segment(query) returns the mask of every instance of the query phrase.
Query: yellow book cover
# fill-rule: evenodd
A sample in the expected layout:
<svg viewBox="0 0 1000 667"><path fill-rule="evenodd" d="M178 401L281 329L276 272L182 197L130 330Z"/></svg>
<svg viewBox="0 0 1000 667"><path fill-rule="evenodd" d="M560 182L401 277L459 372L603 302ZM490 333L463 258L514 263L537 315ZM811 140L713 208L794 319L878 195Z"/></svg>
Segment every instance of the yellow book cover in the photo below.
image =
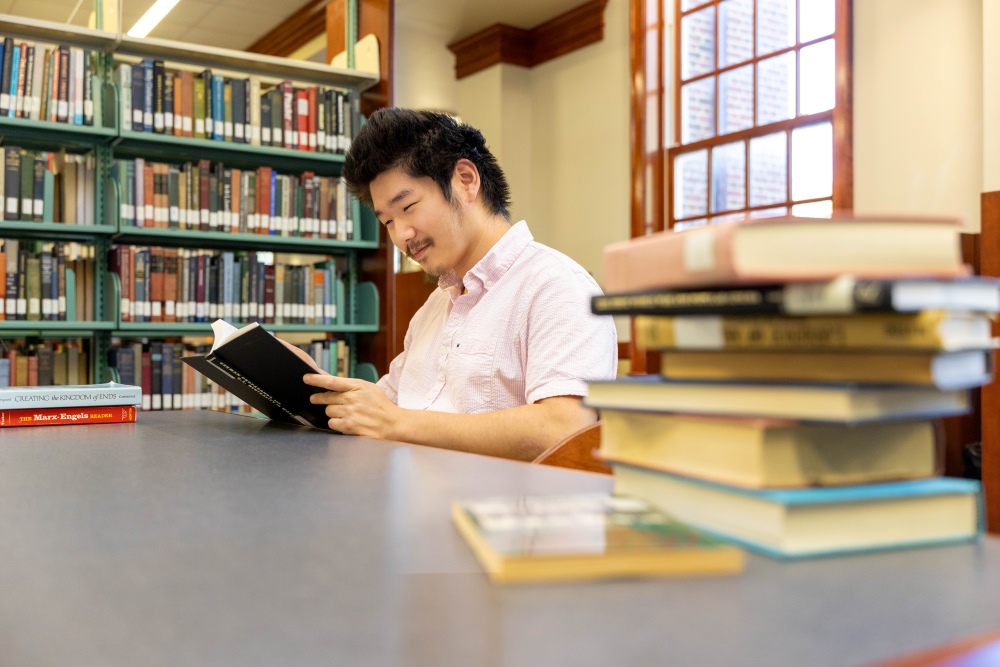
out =
<svg viewBox="0 0 1000 667"><path fill-rule="evenodd" d="M748 316L635 316L636 345L640 348L654 350L676 349L837 350L887 349L934 350L987 349L992 347L991 321L987 315L936 310L917 313L865 314L846 316L772 317Z"/></svg>
<svg viewBox="0 0 1000 667"><path fill-rule="evenodd" d="M517 582L590 579L615 577L706 575L738 573L744 567L744 555L740 549L708 536L674 520L639 498L600 494L499 497L457 500L452 504L452 518L491 579L496 582Z"/></svg>

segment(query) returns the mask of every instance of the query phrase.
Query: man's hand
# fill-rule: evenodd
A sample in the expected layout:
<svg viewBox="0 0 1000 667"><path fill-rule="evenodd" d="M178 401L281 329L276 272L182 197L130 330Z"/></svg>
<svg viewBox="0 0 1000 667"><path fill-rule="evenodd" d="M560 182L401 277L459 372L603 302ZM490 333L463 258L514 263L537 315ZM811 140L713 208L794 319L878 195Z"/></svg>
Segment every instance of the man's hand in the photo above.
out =
<svg viewBox="0 0 1000 667"><path fill-rule="evenodd" d="M340 377L324 374L307 374L302 377L306 384L328 390L324 392L313 394L310 399L312 403L326 405L325 413L329 420L329 428L348 434L389 440L396 439L395 431L401 417L402 409L395 405L377 385L363 380Z"/></svg>

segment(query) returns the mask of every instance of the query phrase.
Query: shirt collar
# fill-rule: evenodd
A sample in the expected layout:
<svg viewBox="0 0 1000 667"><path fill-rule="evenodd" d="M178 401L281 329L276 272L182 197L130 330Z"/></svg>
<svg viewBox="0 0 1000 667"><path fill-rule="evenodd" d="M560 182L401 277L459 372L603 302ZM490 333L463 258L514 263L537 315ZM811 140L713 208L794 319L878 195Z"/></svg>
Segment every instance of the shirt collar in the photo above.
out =
<svg viewBox="0 0 1000 667"><path fill-rule="evenodd" d="M481 285L487 288L502 277L525 248L534 240L528 228L526 221L522 220L510 227L482 259L466 273L464 285L455 272L450 272L438 279L438 287L447 292L453 303L461 295L463 286L472 291L474 287Z"/></svg>

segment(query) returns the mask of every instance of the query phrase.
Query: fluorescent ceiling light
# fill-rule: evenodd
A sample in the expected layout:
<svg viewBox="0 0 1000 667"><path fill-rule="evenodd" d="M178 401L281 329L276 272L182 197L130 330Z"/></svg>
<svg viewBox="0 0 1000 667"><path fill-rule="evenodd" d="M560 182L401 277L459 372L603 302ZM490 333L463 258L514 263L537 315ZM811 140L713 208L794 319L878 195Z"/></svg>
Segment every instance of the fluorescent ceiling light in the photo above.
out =
<svg viewBox="0 0 1000 667"><path fill-rule="evenodd" d="M151 31L171 10L180 0L157 0L127 33L130 37L142 38L146 37Z"/></svg>

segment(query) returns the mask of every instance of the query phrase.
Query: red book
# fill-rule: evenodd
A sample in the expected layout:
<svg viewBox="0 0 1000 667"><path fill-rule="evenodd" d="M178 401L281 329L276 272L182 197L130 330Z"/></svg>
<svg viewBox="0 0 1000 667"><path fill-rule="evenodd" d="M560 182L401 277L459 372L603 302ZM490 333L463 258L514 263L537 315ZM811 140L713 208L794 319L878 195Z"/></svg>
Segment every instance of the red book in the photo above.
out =
<svg viewBox="0 0 1000 667"><path fill-rule="evenodd" d="M667 231L608 245L604 251L604 290L609 294L645 290L695 287L732 284L760 284L832 279L844 274L867 278L936 277L956 277L966 275L967 270L962 261L960 220L939 218L860 216L841 215L830 219L790 217L755 219L706 226L679 232Z"/></svg>
<svg viewBox="0 0 1000 667"><path fill-rule="evenodd" d="M316 86L309 86L306 91L308 102L308 150L313 151L317 151L317 90Z"/></svg>
<svg viewBox="0 0 1000 667"><path fill-rule="evenodd" d="M100 407L25 408L19 409L0 410L0 427L95 424L110 423L134 423L136 419L136 406L105 406Z"/></svg>

